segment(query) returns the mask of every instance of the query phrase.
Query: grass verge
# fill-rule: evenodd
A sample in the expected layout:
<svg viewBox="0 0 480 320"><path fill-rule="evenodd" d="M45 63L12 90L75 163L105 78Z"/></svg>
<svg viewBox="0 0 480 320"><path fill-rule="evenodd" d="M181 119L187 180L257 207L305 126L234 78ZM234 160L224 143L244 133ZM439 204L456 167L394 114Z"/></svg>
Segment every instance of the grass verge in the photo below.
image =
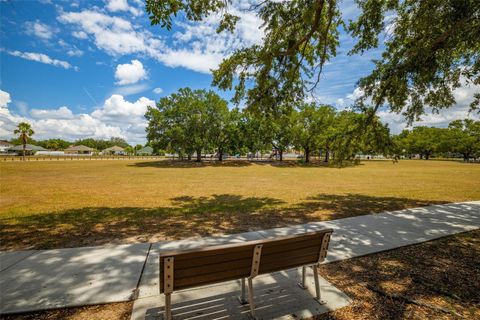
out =
<svg viewBox="0 0 480 320"><path fill-rule="evenodd" d="M98 161L30 162L0 163L0 250L43 249L119 243L150 242L194 236L201 236L248 231L316 221L336 219L391 210L396 210L433 204L480 199L480 165L447 161L401 161L396 164L386 161L372 161L341 169L318 165L300 165L295 162L275 163L252 163L245 161L227 161L222 164L162 161Z"/></svg>

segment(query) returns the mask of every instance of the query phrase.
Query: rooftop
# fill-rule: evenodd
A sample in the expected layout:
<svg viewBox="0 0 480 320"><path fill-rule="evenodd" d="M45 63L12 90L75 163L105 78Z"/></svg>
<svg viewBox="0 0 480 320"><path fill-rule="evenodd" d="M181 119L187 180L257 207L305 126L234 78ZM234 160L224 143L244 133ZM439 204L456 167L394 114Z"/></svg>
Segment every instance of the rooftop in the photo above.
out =
<svg viewBox="0 0 480 320"><path fill-rule="evenodd" d="M117 146L112 146L112 147L104 149L104 151L124 151L124 148Z"/></svg>
<svg viewBox="0 0 480 320"><path fill-rule="evenodd" d="M48 149L43 148L43 147L30 144L26 144L25 149L27 151L45 151ZM23 149L23 145L18 145L13 147L12 147L7 150L11 151L22 151Z"/></svg>
<svg viewBox="0 0 480 320"><path fill-rule="evenodd" d="M77 145L75 146L71 146L64 150L67 151L93 151L96 149L92 148L82 145Z"/></svg>

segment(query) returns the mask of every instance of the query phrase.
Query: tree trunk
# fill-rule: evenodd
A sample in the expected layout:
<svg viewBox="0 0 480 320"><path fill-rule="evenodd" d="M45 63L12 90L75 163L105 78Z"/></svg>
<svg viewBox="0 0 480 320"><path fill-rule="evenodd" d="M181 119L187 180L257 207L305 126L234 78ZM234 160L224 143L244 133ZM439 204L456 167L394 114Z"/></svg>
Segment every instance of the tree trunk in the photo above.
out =
<svg viewBox="0 0 480 320"><path fill-rule="evenodd" d="M192 154L189 153L187 157L188 161L191 161L192 158Z"/></svg>
<svg viewBox="0 0 480 320"><path fill-rule="evenodd" d="M219 155L218 153L218 159L219 161L223 161L223 150L224 149L220 148L218 150Z"/></svg>
<svg viewBox="0 0 480 320"><path fill-rule="evenodd" d="M425 160L429 160L430 154L432 152L425 152Z"/></svg>
<svg viewBox="0 0 480 320"><path fill-rule="evenodd" d="M468 162L469 158L470 158L470 154L468 153L462 153L464 160L464 162Z"/></svg>
<svg viewBox="0 0 480 320"><path fill-rule="evenodd" d="M201 162L201 150L196 150L197 156L196 162Z"/></svg>
<svg viewBox="0 0 480 320"><path fill-rule="evenodd" d="M26 159L25 156L26 158L26 146L27 140L25 136L22 137L23 151L22 149L23 153L22 151L23 155L23 161L27 160Z"/></svg>
<svg viewBox="0 0 480 320"><path fill-rule="evenodd" d="M325 157L324 162L327 163L329 162L329 155L330 153L328 148L327 148L325 153Z"/></svg>
<svg viewBox="0 0 480 320"><path fill-rule="evenodd" d="M307 147L305 150L305 163L309 163L310 161L310 151Z"/></svg>
<svg viewBox="0 0 480 320"><path fill-rule="evenodd" d="M279 151L279 156L280 156L279 160L282 161L283 161L283 150L279 150L278 153Z"/></svg>

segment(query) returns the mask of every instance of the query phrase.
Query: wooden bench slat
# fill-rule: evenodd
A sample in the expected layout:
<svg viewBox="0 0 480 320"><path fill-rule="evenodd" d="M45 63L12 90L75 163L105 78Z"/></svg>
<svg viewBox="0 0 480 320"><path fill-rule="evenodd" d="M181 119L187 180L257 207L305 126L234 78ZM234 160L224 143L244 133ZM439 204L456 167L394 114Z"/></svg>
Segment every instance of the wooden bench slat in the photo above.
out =
<svg viewBox="0 0 480 320"><path fill-rule="evenodd" d="M254 246L250 247L252 248L248 248L244 251L236 252L237 253L220 254L212 256L192 258L190 259L183 259L176 256L180 261L176 261L177 264L176 269L181 270L198 266L208 265L215 264L219 262L223 262L234 261L244 259L251 259L253 251Z"/></svg>
<svg viewBox="0 0 480 320"><path fill-rule="evenodd" d="M247 268L251 267L251 253L249 259L236 260L213 264L197 266L197 267L179 270L175 269L175 275L176 279L180 279L192 276L196 276L208 274L231 269L242 268Z"/></svg>
<svg viewBox="0 0 480 320"><path fill-rule="evenodd" d="M260 274L268 273L295 268L299 266L313 264L318 260L318 254L310 254L308 255L298 256L293 259L289 260L284 260L282 264L277 263L277 261L273 261L268 263L260 264Z"/></svg>
<svg viewBox="0 0 480 320"><path fill-rule="evenodd" d="M232 280L238 279L243 277L244 278L250 276L251 266L242 268L227 270L222 272L218 272L213 274L204 275L189 277L181 279L175 279L174 286L174 290L184 289L195 286L198 286L199 283L205 283L210 284Z"/></svg>
<svg viewBox="0 0 480 320"><path fill-rule="evenodd" d="M208 246L203 248L183 250L175 250L161 253L161 256L175 256L176 260L189 259L199 257L214 256L218 254L222 254L240 251L244 251L248 247L252 247L252 251L254 246L259 244L274 243L280 245L284 242L295 242L304 241L308 239L314 238L319 236L319 232L311 232L298 235L292 235L281 237L269 239L264 239L239 243L222 245L214 246ZM332 229L327 229L332 231Z"/></svg>
<svg viewBox="0 0 480 320"><path fill-rule="evenodd" d="M245 250L232 253L210 255L203 257L190 257L187 255L179 255L175 256L176 270L180 270L192 268L198 266L211 265L219 263L244 259L251 259L253 247L248 246ZM262 258L272 254L281 253L288 254L289 251L294 251L300 248L303 248L307 246L319 245L321 239L313 239L308 239L289 243L274 243L266 245L262 252Z"/></svg>
<svg viewBox="0 0 480 320"><path fill-rule="evenodd" d="M211 264L207 264L195 266L195 267L179 269L175 268L175 279L179 279L187 277L213 273L228 269L234 269L234 268L251 266L252 252L250 252L248 257L241 259ZM281 261L285 259L292 259L299 256L303 256L309 254L314 257L314 260L318 260L318 254L321 246L318 243L317 245L296 250L286 254L282 252L278 252L265 256L262 254L262 261L261 265L270 261Z"/></svg>
<svg viewBox="0 0 480 320"><path fill-rule="evenodd" d="M168 257L174 257L174 290L187 289L193 287L249 277L251 273L252 257L256 245L262 245L261 258L259 274L268 273L292 268L305 265L318 263L322 250L322 243L326 234L330 234L334 230L328 229L298 235L294 235L271 239L265 239L254 241L188 250L173 251L161 253L160 260L160 279L164 278L164 260ZM161 280L161 292L163 292L163 284Z"/></svg>

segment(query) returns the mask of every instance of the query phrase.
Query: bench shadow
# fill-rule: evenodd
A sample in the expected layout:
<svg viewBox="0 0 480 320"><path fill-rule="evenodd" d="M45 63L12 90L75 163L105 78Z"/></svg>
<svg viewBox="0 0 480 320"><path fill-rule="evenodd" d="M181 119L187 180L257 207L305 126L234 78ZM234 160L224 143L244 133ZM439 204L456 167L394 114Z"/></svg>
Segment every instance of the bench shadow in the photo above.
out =
<svg viewBox="0 0 480 320"><path fill-rule="evenodd" d="M396 210L442 203L438 201L427 201L407 198L370 196L359 194L336 195L330 194L321 194L307 198L302 202L290 205L279 199L268 197L248 197L232 194L215 194L208 197L183 196L170 199L172 206L158 207L88 207L51 212L40 213L28 216L0 219L0 250L39 249L142 242L155 242L170 239L178 239L196 236L205 236L236 233L266 229L310 222L337 219L391 210Z"/></svg>
<svg viewBox="0 0 480 320"><path fill-rule="evenodd" d="M309 269L306 278L308 290L303 290L297 285L301 278L299 268L257 276L253 281L255 308L257 319L277 319L292 315L302 318L323 313L349 304L349 298L322 278L320 281L320 285L324 299L328 301L326 305L321 305L314 300L314 282ZM243 305L239 303L239 298L241 285L239 280L236 280L180 291L172 293L172 313L175 319L194 319L198 318L205 319L247 319L251 318L248 304ZM164 312L163 302L165 297L161 296L156 302L156 306L147 307L145 313L145 320L162 319Z"/></svg>

